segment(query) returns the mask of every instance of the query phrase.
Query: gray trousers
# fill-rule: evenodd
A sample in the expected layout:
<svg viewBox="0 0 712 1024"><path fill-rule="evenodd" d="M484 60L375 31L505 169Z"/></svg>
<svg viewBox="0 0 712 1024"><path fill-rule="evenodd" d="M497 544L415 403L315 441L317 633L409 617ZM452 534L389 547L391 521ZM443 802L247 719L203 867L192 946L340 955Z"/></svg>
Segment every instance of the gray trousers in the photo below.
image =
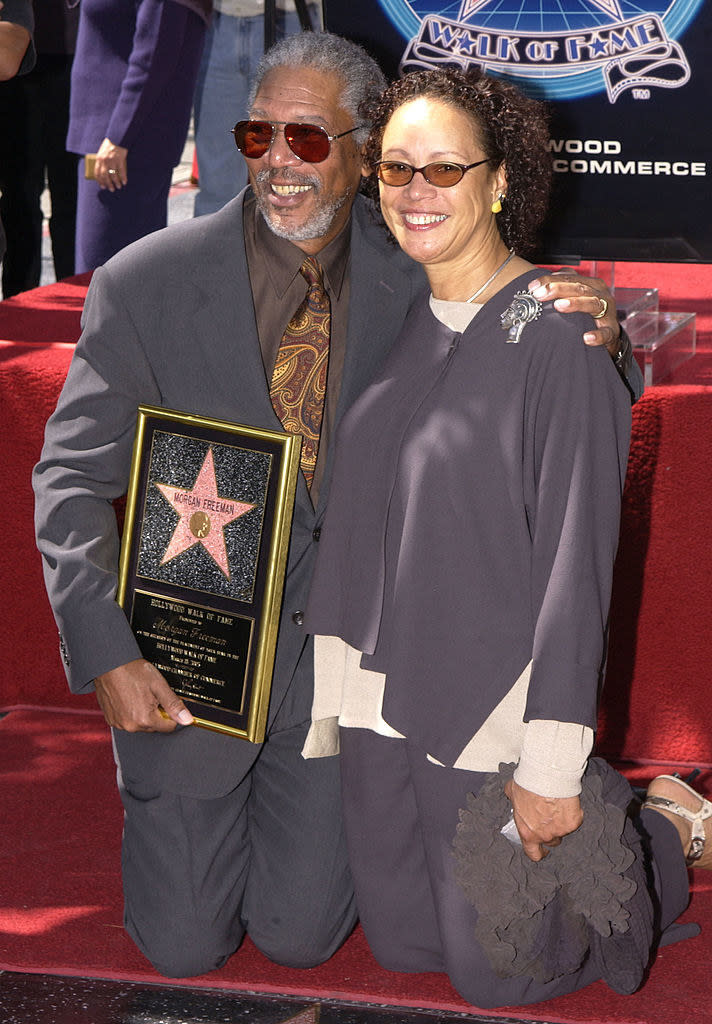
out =
<svg viewBox="0 0 712 1024"><path fill-rule="evenodd" d="M545 984L526 977L504 979L495 974L474 936L476 913L455 880L452 847L460 807L466 807L466 794L479 789L486 775L436 766L406 740L385 738L367 730L342 728L340 732L344 817L359 914L369 944L378 962L387 969L406 972L446 972L460 996L477 1007L490 1008L539 1002L584 987L600 978L600 970L591 956L577 972ZM673 825L655 811L644 811L647 843L652 860L658 930L666 929L687 906L688 880L679 837ZM650 899L646 891L632 898Z"/></svg>
<svg viewBox="0 0 712 1024"><path fill-rule="evenodd" d="M159 972L168 977L190 977L220 967L239 945L246 932L268 959L293 967L311 967L327 959L341 945L355 924L356 914L341 822L338 757L305 761L300 755L308 725L302 725L270 734L249 773L231 793L214 799L191 799L144 784L130 788L118 779L125 814L122 856L125 905L125 927L138 946Z"/></svg>

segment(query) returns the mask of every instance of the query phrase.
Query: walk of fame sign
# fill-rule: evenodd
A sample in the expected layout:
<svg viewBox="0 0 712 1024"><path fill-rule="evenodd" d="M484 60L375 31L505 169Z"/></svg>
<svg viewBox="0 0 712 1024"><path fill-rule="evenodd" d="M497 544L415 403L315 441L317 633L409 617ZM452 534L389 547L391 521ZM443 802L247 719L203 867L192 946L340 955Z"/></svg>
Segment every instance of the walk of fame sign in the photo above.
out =
<svg viewBox="0 0 712 1024"><path fill-rule="evenodd" d="M263 430L149 406L139 406L122 542L117 599L126 613L144 657L156 665L193 714L198 725L261 742L265 730L295 492L299 466L299 438L285 433Z"/></svg>

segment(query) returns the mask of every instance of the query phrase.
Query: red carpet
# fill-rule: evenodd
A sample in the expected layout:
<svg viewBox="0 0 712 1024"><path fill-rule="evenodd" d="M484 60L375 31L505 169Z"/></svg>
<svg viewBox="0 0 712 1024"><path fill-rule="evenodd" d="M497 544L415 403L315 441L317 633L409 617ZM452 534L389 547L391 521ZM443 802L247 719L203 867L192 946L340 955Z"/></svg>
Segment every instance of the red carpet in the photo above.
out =
<svg viewBox="0 0 712 1024"><path fill-rule="evenodd" d="M17 710L0 722L0 818L4 824L0 838L0 969L144 981L161 981L121 929L120 850L121 809L114 785L114 770L107 730L99 713ZM683 1024L709 1024L709 965L712 948L712 873L696 872L692 904L684 917L704 926L702 936L662 950L647 985L636 995L621 998L599 983L582 992L526 1008L507 1008L491 1015L568 1024ZM271 965L248 941L222 970L186 983L195 986L314 996L465 1012L471 1008L460 999L443 976L434 974L406 975L383 971L374 961L359 930L327 964L304 972ZM712 771L702 781L712 788Z"/></svg>
<svg viewBox="0 0 712 1024"><path fill-rule="evenodd" d="M21 293L0 303L0 339L23 342L44 343L75 343L80 333L80 317L86 292L91 276L90 272Z"/></svg>

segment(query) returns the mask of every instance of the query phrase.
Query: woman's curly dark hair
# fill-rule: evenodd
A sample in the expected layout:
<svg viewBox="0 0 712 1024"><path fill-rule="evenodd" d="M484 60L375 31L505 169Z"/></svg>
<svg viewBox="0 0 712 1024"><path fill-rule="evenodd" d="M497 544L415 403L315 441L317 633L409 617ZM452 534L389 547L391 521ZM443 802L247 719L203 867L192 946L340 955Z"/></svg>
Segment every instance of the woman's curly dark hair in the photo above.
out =
<svg viewBox="0 0 712 1024"><path fill-rule="evenodd" d="M372 121L372 129L364 150L365 164L373 170L381 158L383 134L389 119L398 107L409 101L422 96L432 97L461 110L472 119L487 157L499 164L504 163L507 175L507 194L496 223L504 243L521 255L532 250L538 228L546 215L551 177L551 161L548 149L548 119L543 104L526 96L507 81L490 77L475 68L463 71L451 67L409 73L390 85L380 97L362 113ZM374 175L369 179L368 194L377 199L377 180Z"/></svg>

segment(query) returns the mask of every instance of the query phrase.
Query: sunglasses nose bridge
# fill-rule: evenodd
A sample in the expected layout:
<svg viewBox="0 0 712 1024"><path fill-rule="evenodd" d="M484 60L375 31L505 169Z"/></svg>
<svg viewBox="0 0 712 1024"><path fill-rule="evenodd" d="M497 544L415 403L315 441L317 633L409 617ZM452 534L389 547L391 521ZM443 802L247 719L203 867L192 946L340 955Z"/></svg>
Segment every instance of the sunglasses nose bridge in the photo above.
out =
<svg viewBox="0 0 712 1024"><path fill-rule="evenodd" d="M400 187L411 189L415 188L417 190L428 185L433 187L434 183L427 177L427 166L420 168L409 166L410 176L408 180L400 183ZM420 174L420 180L417 178Z"/></svg>
<svg viewBox="0 0 712 1024"><path fill-rule="evenodd" d="M301 162L301 159L294 149L288 138L286 125L278 124L272 125L272 138L267 154L270 163L281 165L287 163Z"/></svg>
<svg viewBox="0 0 712 1024"><path fill-rule="evenodd" d="M429 191L437 186L431 181L427 175L427 166L420 168L412 168L412 174L410 180L404 184L409 191L419 192L423 190Z"/></svg>

